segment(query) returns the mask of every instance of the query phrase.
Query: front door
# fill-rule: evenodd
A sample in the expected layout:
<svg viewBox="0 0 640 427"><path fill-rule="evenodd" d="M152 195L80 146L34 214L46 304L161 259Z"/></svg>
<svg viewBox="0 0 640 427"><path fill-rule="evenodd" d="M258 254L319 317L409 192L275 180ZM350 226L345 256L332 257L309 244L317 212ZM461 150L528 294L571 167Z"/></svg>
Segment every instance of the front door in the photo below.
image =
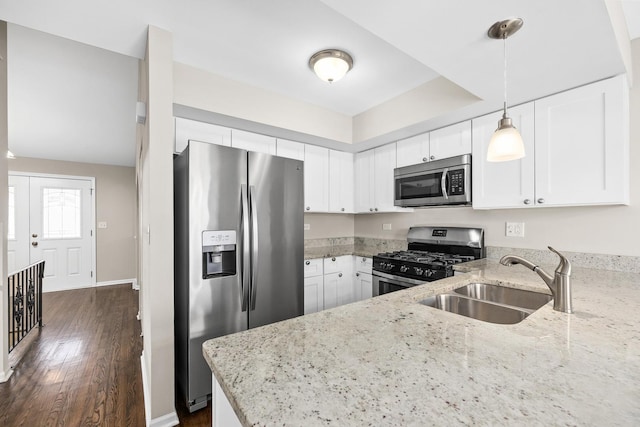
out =
<svg viewBox="0 0 640 427"><path fill-rule="evenodd" d="M13 240L9 240L8 249L9 267L15 270L23 268L27 265L41 260L45 261L43 288L45 292L87 287L95 285L94 268L93 207L92 180L80 178L61 178L34 176L9 176L10 195L9 230L14 230ZM12 193L14 200L13 209L11 205ZM28 195L23 194L28 189Z"/></svg>

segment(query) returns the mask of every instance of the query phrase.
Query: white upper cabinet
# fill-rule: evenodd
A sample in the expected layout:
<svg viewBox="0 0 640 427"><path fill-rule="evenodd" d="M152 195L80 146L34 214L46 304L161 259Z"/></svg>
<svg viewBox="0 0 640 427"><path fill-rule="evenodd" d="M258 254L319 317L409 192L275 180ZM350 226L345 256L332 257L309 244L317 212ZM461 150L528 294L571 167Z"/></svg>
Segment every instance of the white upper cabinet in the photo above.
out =
<svg viewBox="0 0 640 427"><path fill-rule="evenodd" d="M429 161L429 133L417 135L397 142L397 167L401 167Z"/></svg>
<svg viewBox="0 0 640 427"><path fill-rule="evenodd" d="M624 75L616 77L535 101L536 163L536 204L551 206L628 203L629 167L628 163L629 137L629 119L628 87Z"/></svg>
<svg viewBox="0 0 640 427"><path fill-rule="evenodd" d="M394 205L394 169L396 166L396 144L392 143L374 149L374 211L379 212L386 212L398 210Z"/></svg>
<svg viewBox="0 0 640 427"><path fill-rule="evenodd" d="M350 153L333 150L329 150L329 212L350 213L354 213L354 156Z"/></svg>
<svg viewBox="0 0 640 427"><path fill-rule="evenodd" d="M227 146L231 146L231 129L224 127L202 122L180 118L175 118L175 152L180 154L187 146L189 140L195 140L208 143Z"/></svg>
<svg viewBox="0 0 640 427"><path fill-rule="evenodd" d="M329 149L307 144L305 147L304 172L304 182L305 212L327 212L329 208Z"/></svg>
<svg viewBox="0 0 640 427"><path fill-rule="evenodd" d="M520 160L501 162L490 162L486 160L489 142L498 125L498 122L502 116L502 111L473 119L472 188L473 207L482 209L493 208L508 208L523 207L534 204L535 192L534 169L535 148L534 117L534 106L533 102L509 109L508 113L523 139L526 156Z"/></svg>
<svg viewBox="0 0 640 427"><path fill-rule="evenodd" d="M401 167L460 155L468 154L472 152L471 135L471 121L466 121L405 139L397 142L397 167Z"/></svg>
<svg viewBox="0 0 640 427"><path fill-rule="evenodd" d="M356 212L373 212L375 203L374 200L374 150L369 150L355 154L355 175L354 206Z"/></svg>
<svg viewBox="0 0 640 427"><path fill-rule="evenodd" d="M463 122L432 131L430 133L429 139L430 153L429 160L436 160L471 153L472 149L471 138L471 120Z"/></svg>
<svg viewBox="0 0 640 427"><path fill-rule="evenodd" d="M355 154L355 210L360 213L373 212L406 212L413 211L410 209L394 207L394 169L396 166L396 144L392 143L370 150Z"/></svg>
<svg viewBox="0 0 640 427"><path fill-rule="evenodd" d="M516 161L493 163L486 162L487 145L502 113L497 113L473 120L473 208L499 208L590 205L605 204L628 204L629 197L628 132L628 89L623 75L610 79L561 93L510 109L509 113L525 142L526 157Z"/></svg>
<svg viewBox="0 0 640 427"><path fill-rule="evenodd" d="M305 147L303 143L277 138L276 156L283 157L297 160L304 161Z"/></svg>
<svg viewBox="0 0 640 427"><path fill-rule="evenodd" d="M275 138L255 133L237 130L233 129L232 132L232 147L255 152L259 152L274 155L276 155L276 140Z"/></svg>

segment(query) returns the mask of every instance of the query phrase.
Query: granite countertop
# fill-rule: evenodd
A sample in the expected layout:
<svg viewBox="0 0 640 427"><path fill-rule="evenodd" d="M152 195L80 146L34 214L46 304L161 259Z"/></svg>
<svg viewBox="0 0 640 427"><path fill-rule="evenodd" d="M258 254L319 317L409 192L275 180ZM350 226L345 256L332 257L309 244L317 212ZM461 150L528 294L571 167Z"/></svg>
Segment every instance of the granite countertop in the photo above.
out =
<svg viewBox="0 0 640 427"><path fill-rule="evenodd" d="M376 254L361 250L355 250L353 246L348 246L325 246L321 247L305 248L304 255L305 260L311 259L335 257L339 256L348 255L354 255L360 257L371 257Z"/></svg>
<svg viewBox="0 0 640 427"><path fill-rule="evenodd" d="M640 274L575 268L572 275L574 315L554 311L550 302L517 325L491 324L424 306L417 302L427 297L478 280L515 287L549 291L537 275L521 266L505 267L492 260L479 260L456 267L468 273L401 291L208 341L203 346L205 358L243 425L339 426L508 425L636 425L640 417Z"/></svg>

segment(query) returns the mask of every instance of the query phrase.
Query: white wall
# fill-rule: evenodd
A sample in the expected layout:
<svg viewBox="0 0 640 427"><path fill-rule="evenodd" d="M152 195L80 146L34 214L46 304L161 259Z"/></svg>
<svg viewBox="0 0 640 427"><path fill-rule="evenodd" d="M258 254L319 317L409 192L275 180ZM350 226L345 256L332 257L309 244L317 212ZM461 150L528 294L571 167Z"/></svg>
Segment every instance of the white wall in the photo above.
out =
<svg viewBox="0 0 640 427"><path fill-rule="evenodd" d="M175 411L174 361L173 222L173 114L172 110L173 92L173 45L172 36L169 32L150 26L148 30L147 53L144 65L146 72L148 117L142 138L141 153L138 162L138 175L141 180L140 195L141 235L141 276L140 280L143 339L143 374L147 425L176 425L178 420Z"/></svg>
<svg viewBox="0 0 640 427"><path fill-rule="evenodd" d="M425 122L479 102L480 99L443 77L439 77L353 117L353 143L376 139L399 130Z"/></svg>
<svg viewBox="0 0 640 427"><path fill-rule="evenodd" d="M351 117L317 106L290 98L259 88L251 86L232 80L183 64L175 62L174 67L174 103L241 119L346 143L352 143L352 122Z"/></svg>
<svg viewBox="0 0 640 427"><path fill-rule="evenodd" d="M0 144L0 261L0 341L0 382L4 382L11 373L11 369L8 360L8 328L6 323L8 302L7 269L7 255L5 249L7 245L7 230L6 226L8 207L8 182L6 153L8 148L8 110L7 87L7 23L0 20Z"/></svg>
<svg viewBox="0 0 640 427"><path fill-rule="evenodd" d="M404 239L410 225L459 225L485 227L486 245L521 248L545 249L548 244L562 251L640 256L640 172L640 90L640 86L636 85L630 91L630 206L620 206L524 209L478 211L468 208L434 208L417 210L413 213L366 215L357 215L355 219L355 236ZM505 237L505 221L525 222L525 238ZM632 41L632 52L634 76L634 81L640 81L640 38ZM382 231L382 223L391 223L393 229L389 231ZM576 155L579 155L580 141L575 141ZM332 224L325 224L329 229Z"/></svg>

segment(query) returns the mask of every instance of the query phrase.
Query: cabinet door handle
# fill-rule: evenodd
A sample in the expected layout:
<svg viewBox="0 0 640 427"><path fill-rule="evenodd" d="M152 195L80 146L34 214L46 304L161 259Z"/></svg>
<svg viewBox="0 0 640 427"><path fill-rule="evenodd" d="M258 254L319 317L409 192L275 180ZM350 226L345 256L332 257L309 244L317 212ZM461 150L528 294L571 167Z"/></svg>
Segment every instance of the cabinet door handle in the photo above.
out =
<svg viewBox="0 0 640 427"><path fill-rule="evenodd" d="M530 199L525 199L524 202L525 205L529 205L531 203Z"/></svg>
<svg viewBox="0 0 640 427"><path fill-rule="evenodd" d="M433 155L431 155L430 158L430 160L435 160L435 156Z"/></svg>
<svg viewBox="0 0 640 427"><path fill-rule="evenodd" d="M543 198L539 198L537 201L537 203L541 204L545 203L545 200Z"/></svg>
<svg viewBox="0 0 640 427"><path fill-rule="evenodd" d="M427 157L423 157L422 160L423 162L427 162L428 160L428 158Z"/></svg>
<svg viewBox="0 0 640 427"><path fill-rule="evenodd" d="M360 273L356 273L356 277L359 277L360 275Z"/></svg>
<svg viewBox="0 0 640 427"><path fill-rule="evenodd" d="M339 272L338 277L342 277L343 275L344 274L340 273Z"/></svg>
<svg viewBox="0 0 640 427"><path fill-rule="evenodd" d="M373 212L373 208L368 209L372 212Z"/></svg>
<svg viewBox="0 0 640 427"><path fill-rule="evenodd" d="M309 211L310 209L310 207L306 207L306 210Z"/></svg>
<svg viewBox="0 0 640 427"><path fill-rule="evenodd" d="M345 208L341 208L341 211L344 212L345 210Z"/></svg>
<svg viewBox="0 0 640 427"><path fill-rule="evenodd" d="M334 262L336 261L336 258L334 257L333 256L331 260Z"/></svg>
<svg viewBox="0 0 640 427"><path fill-rule="evenodd" d="M305 265L310 265L310 261L305 261Z"/></svg>
<svg viewBox="0 0 640 427"><path fill-rule="evenodd" d="M377 212L378 210L378 208L373 209Z"/></svg>

